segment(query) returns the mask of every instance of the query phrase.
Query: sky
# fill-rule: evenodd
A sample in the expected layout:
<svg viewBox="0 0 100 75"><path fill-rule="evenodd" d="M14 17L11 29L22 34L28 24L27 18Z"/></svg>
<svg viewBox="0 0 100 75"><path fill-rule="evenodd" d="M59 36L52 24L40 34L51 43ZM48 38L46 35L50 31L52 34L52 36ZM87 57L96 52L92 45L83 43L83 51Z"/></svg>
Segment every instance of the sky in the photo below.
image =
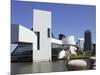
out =
<svg viewBox="0 0 100 75"><path fill-rule="evenodd" d="M30 2L16 1L12 1L11 10L11 23L14 24L20 24L30 29L31 29L33 24L32 20L32 16L33 16L32 12L34 9L38 9L42 10L51 11L52 13L52 31L55 37L58 37L59 34L65 34L67 36L74 35L76 39L79 38L84 38L84 31L89 30L91 30L92 36L92 40L95 44L96 40L96 8L95 6L85 5L81 5L65 4L49 3L34 2Z"/></svg>

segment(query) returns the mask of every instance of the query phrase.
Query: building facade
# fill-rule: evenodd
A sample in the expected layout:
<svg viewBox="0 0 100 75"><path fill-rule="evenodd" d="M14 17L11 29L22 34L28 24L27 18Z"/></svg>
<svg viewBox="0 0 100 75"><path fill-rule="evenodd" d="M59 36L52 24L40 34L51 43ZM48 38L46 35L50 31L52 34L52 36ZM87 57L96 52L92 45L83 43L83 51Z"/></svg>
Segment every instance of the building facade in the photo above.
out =
<svg viewBox="0 0 100 75"><path fill-rule="evenodd" d="M78 50L82 50L83 52L84 48L84 38L78 38L77 44L78 48Z"/></svg>
<svg viewBox="0 0 100 75"><path fill-rule="evenodd" d="M88 30L86 32L85 30L84 37L84 50L87 51L88 51L92 50L92 43L91 38L92 40L91 36L91 32L92 31Z"/></svg>

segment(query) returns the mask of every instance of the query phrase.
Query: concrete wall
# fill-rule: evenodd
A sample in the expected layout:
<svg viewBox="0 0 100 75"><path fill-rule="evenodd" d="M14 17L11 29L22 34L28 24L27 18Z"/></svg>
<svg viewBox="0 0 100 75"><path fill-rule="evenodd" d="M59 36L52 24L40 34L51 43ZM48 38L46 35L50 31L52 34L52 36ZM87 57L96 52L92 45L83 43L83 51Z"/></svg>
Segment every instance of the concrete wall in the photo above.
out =
<svg viewBox="0 0 100 75"><path fill-rule="evenodd" d="M19 34L18 36L19 30L19 25L17 24L11 24L11 43L19 42L18 41L18 40Z"/></svg>
<svg viewBox="0 0 100 75"><path fill-rule="evenodd" d="M20 25L19 26L19 42L32 43L33 43L33 42L36 38L36 36L33 31L30 30Z"/></svg>
<svg viewBox="0 0 100 75"><path fill-rule="evenodd" d="M58 39L51 38L51 47L54 48L62 48L62 40L58 40Z"/></svg>
<svg viewBox="0 0 100 75"><path fill-rule="evenodd" d="M33 45L32 49L37 49L37 37L35 33L29 29L28 29L25 27L21 25L19 25L13 24L11 27L11 41L12 45L14 43L19 43L17 44L22 43L32 43ZM17 50L20 51L20 50L23 51L25 49L24 46L22 50L22 48L20 49ZM26 48L26 50L27 50L27 49Z"/></svg>
<svg viewBox="0 0 100 75"><path fill-rule="evenodd" d="M62 48L62 45L53 43L51 45L52 48Z"/></svg>
<svg viewBox="0 0 100 75"><path fill-rule="evenodd" d="M34 32L40 32L40 40L39 38L40 45L40 49L39 50L37 49L38 50L34 49L33 52L33 61L47 61L51 60L51 14L52 16L51 12L47 11L39 10L34 10L33 13L33 28ZM48 38L48 32L47 31L49 27L50 31L50 38Z"/></svg>
<svg viewBox="0 0 100 75"><path fill-rule="evenodd" d="M51 38L51 43L53 43L57 44L62 45L62 40L58 40L58 39Z"/></svg>
<svg viewBox="0 0 100 75"><path fill-rule="evenodd" d="M11 27L11 41L12 43L19 42L32 43L34 42L32 41L35 41L37 37L35 33L29 29L21 25L17 24L12 24Z"/></svg>

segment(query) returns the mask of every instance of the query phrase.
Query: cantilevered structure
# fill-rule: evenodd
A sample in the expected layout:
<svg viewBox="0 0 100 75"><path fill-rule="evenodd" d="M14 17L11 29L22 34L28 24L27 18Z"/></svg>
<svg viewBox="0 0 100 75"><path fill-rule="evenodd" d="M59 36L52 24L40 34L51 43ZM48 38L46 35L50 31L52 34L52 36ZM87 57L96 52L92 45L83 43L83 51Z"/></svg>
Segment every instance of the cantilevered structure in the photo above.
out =
<svg viewBox="0 0 100 75"><path fill-rule="evenodd" d="M11 26L11 43L13 44L24 44L26 45L22 48L20 48L20 46L24 46L22 45L20 45L19 48L18 47L19 52L21 51L28 50L32 49L33 62L46 61L51 61L52 57L52 53L51 51L52 47L55 48L59 48L57 47L62 46L63 43L62 40L55 39L51 37L51 33L52 29L51 30L52 20L52 13L50 11L38 10L33 10L33 30L31 30L23 26L18 24L14 25L13 23Z"/></svg>

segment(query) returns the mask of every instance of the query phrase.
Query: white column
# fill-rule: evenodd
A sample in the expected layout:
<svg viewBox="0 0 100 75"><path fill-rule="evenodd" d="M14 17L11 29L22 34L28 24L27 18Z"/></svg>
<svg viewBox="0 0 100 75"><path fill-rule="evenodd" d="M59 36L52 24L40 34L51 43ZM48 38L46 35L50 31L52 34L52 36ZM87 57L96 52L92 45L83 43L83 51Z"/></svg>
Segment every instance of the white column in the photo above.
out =
<svg viewBox="0 0 100 75"><path fill-rule="evenodd" d="M50 61L51 60L51 12L47 11L39 10L33 10L33 29L35 33L36 31L37 37L37 51L35 48L33 51L33 63L35 61L39 62L37 61ZM50 33L47 33L49 32L50 30ZM50 34L50 37L49 35ZM34 47L34 44L33 45Z"/></svg>

